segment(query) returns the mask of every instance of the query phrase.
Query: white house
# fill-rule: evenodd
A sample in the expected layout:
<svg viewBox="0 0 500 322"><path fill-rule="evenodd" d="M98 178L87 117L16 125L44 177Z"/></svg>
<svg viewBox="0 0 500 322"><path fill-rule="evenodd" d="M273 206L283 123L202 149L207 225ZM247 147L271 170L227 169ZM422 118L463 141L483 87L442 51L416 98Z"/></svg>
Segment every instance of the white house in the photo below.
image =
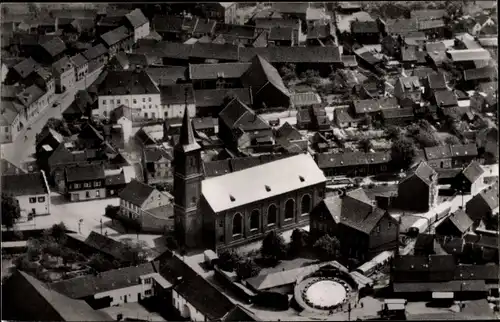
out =
<svg viewBox="0 0 500 322"><path fill-rule="evenodd" d="M148 19L144 15L140 9L136 9L125 15L125 17L130 26L133 30L134 34L134 44L140 39L147 37L150 33L150 23Z"/></svg>
<svg viewBox="0 0 500 322"><path fill-rule="evenodd" d="M59 92L64 92L73 88L74 88L76 81L75 72L75 68L73 64L69 58L65 56L56 62L52 66L52 71L55 78L56 88Z"/></svg>
<svg viewBox="0 0 500 322"><path fill-rule="evenodd" d="M22 128L22 117L21 113L24 107L15 101L6 100L2 100L0 107L0 143L8 143L14 141Z"/></svg>
<svg viewBox="0 0 500 322"><path fill-rule="evenodd" d="M50 191L44 171L32 173L2 176L1 181L2 193L10 194L15 197L19 204L22 218L26 219L31 215L45 215L50 214Z"/></svg>
<svg viewBox="0 0 500 322"><path fill-rule="evenodd" d="M146 72L142 70L127 70L123 71L109 71L105 78L98 88L98 108L92 111L92 116L100 118L108 118L111 112L123 104L135 110L139 110L139 115L146 119L155 118L159 115L159 111L161 104L160 90Z"/></svg>
<svg viewBox="0 0 500 322"><path fill-rule="evenodd" d="M18 101L25 107L24 112L26 120L28 121L39 114L43 110L51 103L51 99L53 96L49 91L45 91L38 86L34 84L25 89L17 95Z"/></svg>
<svg viewBox="0 0 500 322"><path fill-rule="evenodd" d="M190 117L195 117L196 113L196 107L193 88L191 84L175 84L177 85L163 86L160 87L161 101L161 107L159 115L158 113L158 118L165 119L178 118L182 118L187 104L188 111Z"/></svg>

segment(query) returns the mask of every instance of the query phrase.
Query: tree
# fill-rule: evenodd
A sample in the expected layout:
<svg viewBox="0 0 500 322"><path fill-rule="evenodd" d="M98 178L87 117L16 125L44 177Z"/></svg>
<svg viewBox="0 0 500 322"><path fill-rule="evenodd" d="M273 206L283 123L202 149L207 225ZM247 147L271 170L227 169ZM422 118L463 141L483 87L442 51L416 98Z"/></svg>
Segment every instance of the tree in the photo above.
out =
<svg viewBox="0 0 500 322"><path fill-rule="evenodd" d="M145 263L148 261L148 257L151 255L151 251L148 246L146 242L141 240L127 239L120 241L125 244L125 256L133 265L137 265Z"/></svg>
<svg viewBox="0 0 500 322"><path fill-rule="evenodd" d="M67 229L64 223L62 222L58 223L60 224L55 224L51 227L50 231L50 235L59 243L61 244L65 244L67 237L66 235Z"/></svg>
<svg viewBox="0 0 500 322"><path fill-rule="evenodd" d="M289 250L293 255L297 255L303 248L307 246L308 241L308 237L309 237L306 231L305 231L301 229L297 228L293 230L291 237L290 249Z"/></svg>
<svg viewBox="0 0 500 322"><path fill-rule="evenodd" d="M13 228L14 224L20 219L21 215L19 204L17 200L11 194L2 193L1 197L2 199L2 203L1 207L2 213L2 224L8 229Z"/></svg>
<svg viewBox="0 0 500 322"><path fill-rule="evenodd" d="M277 262L277 261L281 260L286 253L286 246L283 237L279 235L274 231L270 231L265 237L262 243L261 250L261 254L263 257L271 259Z"/></svg>
<svg viewBox="0 0 500 322"><path fill-rule="evenodd" d="M218 255L217 266L221 269L225 271L231 272L235 270L237 264L241 259L240 255L233 250L221 250Z"/></svg>
<svg viewBox="0 0 500 322"><path fill-rule="evenodd" d="M402 135L402 132L400 128L396 126L391 125L387 127L385 131L385 134L389 139L394 140L398 138Z"/></svg>
<svg viewBox="0 0 500 322"><path fill-rule="evenodd" d="M332 260L338 258L340 254L340 243L338 239L327 234L323 236L316 241L313 246L314 249L322 260Z"/></svg>
<svg viewBox="0 0 500 322"><path fill-rule="evenodd" d="M279 73L283 80L283 81L288 82L296 78L297 77L296 72L295 65L293 64L286 64L279 69Z"/></svg>
<svg viewBox="0 0 500 322"><path fill-rule="evenodd" d="M361 148L364 152L370 152L373 148L373 144L371 140L367 138L363 138L359 143Z"/></svg>
<svg viewBox="0 0 500 322"><path fill-rule="evenodd" d="M422 148L430 147L434 147L440 145L439 141L434 134L428 131L422 130L420 130L415 137L415 140L419 143Z"/></svg>
<svg viewBox="0 0 500 322"><path fill-rule="evenodd" d="M255 262L252 258L246 258L246 259L239 261L236 265L236 273L239 279L242 280L257 276L260 273L261 269Z"/></svg>
<svg viewBox="0 0 500 322"><path fill-rule="evenodd" d="M446 137L445 142L448 145L454 145L461 144L460 140L455 136L453 135L451 135Z"/></svg>
<svg viewBox="0 0 500 322"><path fill-rule="evenodd" d="M372 118L369 114L365 114L362 121L362 125L369 126L371 126L372 122Z"/></svg>
<svg viewBox="0 0 500 322"><path fill-rule="evenodd" d="M47 129L52 129L60 133L61 135L66 136L71 136L72 134L70 130L66 121L54 118L49 118L46 123L42 130L43 131Z"/></svg>
<svg viewBox="0 0 500 322"><path fill-rule="evenodd" d="M104 272L110 270L115 269L119 267L118 263L115 261L111 261L107 259L102 255L98 253L92 255L89 259L87 265L92 268L98 272Z"/></svg>
<svg viewBox="0 0 500 322"><path fill-rule="evenodd" d="M411 139L404 137L398 137L393 143L391 147L391 161L394 165L396 169L400 169L407 170L413 162L414 158L416 157L417 151L414 143Z"/></svg>

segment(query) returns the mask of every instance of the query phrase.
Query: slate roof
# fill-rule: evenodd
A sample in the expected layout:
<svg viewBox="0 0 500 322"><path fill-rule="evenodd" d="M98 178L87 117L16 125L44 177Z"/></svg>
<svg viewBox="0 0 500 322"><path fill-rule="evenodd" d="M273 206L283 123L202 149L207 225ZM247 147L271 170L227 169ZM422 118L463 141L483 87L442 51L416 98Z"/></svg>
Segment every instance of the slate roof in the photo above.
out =
<svg viewBox="0 0 500 322"><path fill-rule="evenodd" d="M379 33L378 23L375 21L352 21L351 24L351 32L355 34L372 33Z"/></svg>
<svg viewBox="0 0 500 322"><path fill-rule="evenodd" d="M161 148L155 147L146 147L148 148L144 148L144 158L145 162L158 162L163 158L167 159L168 160L173 160L172 156L165 150Z"/></svg>
<svg viewBox="0 0 500 322"><path fill-rule="evenodd" d="M99 95L134 95L155 94L159 94L160 92L158 88L149 76L144 70L137 71L131 70L133 71L124 70L126 71L109 71L105 77L103 82L99 85L98 91Z"/></svg>
<svg viewBox="0 0 500 322"><path fill-rule="evenodd" d="M23 109L23 107L15 101L1 99L0 116L0 125L5 126L11 126L14 122L15 120Z"/></svg>
<svg viewBox="0 0 500 322"><path fill-rule="evenodd" d="M177 104L185 104L187 98L187 104L191 104L195 103L194 96L194 92L192 84L174 84L167 86L160 86L161 103L162 105ZM186 91L188 95L185 95Z"/></svg>
<svg viewBox="0 0 500 322"><path fill-rule="evenodd" d="M149 22L140 9L136 9L125 15L126 18L134 28L137 28Z"/></svg>
<svg viewBox="0 0 500 322"><path fill-rule="evenodd" d="M241 77L241 81L245 87L256 87L256 94L264 86L268 83L272 84L275 88L281 91L285 95L289 96L290 94L277 70L270 63L260 56L255 56L251 62L251 66L247 70Z"/></svg>
<svg viewBox="0 0 500 322"><path fill-rule="evenodd" d="M130 37L130 34L128 30L125 26L121 26L108 32L102 35L101 34L101 38L108 47L110 47L116 44L121 41L125 40L126 38Z"/></svg>
<svg viewBox="0 0 500 322"><path fill-rule="evenodd" d="M376 152L372 153L356 152L346 152L344 153L323 153L317 154L317 160L318 166L322 169L336 167L351 166L371 164L382 163L387 163L391 160L390 153L386 152Z"/></svg>
<svg viewBox="0 0 500 322"><path fill-rule="evenodd" d="M23 78L25 78L29 76L29 75L37 70L39 66L37 62L30 57L28 58L23 60L14 66L12 68Z"/></svg>
<svg viewBox="0 0 500 322"><path fill-rule="evenodd" d="M52 65L52 70L54 71L60 75L69 70L73 70L74 67L70 59L66 56L57 61L53 64Z"/></svg>
<svg viewBox="0 0 500 322"><path fill-rule="evenodd" d="M465 212L464 210L460 209L456 211L449 217L448 216L449 221L462 233L464 233L473 226L473 222L470 218Z"/></svg>
<svg viewBox="0 0 500 322"><path fill-rule="evenodd" d="M408 178L412 177L410 176L415 176L419 178L424 182L429 185L432 183L432 178L433 176L437 176L437 174L434 169L433 169L424 161L419 162L419 163L409 170L407 177L403 179L400 183L400 184Z"/></svg>
<svg viewBox="0 0 500 322"><path fill-rule="evenodd" d="M445 75L441 73L437 73L435 74L431 74L427 76L427 81L429 85L429 88L435 90L445 90L447 89Z"/></svg>
<svg viewBox="0 0 500 322"><path fill-rule="evenodd" d="M256 35L255 34L255 27L253 26L242 25L236 24L231 24L219 23L216 25L215 32L217 34L230 35L239 38L254 39Z"/></svg>
<svg viewBox="0 0 500 322"><path fill-rule="evenodd" d="M359 100L353 101L354 109L356 114L361 114L381 111L385 110L398 108L397 98L392 98L371 99L363 100Z"/></svg>
<svg viewBox="0 0 500 322"><path fill-rule="evenodd" d="M168 250L157 258L159 262L159 273L168 281L173 284L173 289L190 303L196 310L200 312L209 320L217 320L221 319L234 308L234 304L222 293L216 288L175 255Z"/></svg>
<svg viewBox="0 0 500 322"><path fill-rule="evenodd" d="M99 45L94 46L83 53L83 56L89 61L91 61L99 57L108 53L108 49L102 44L97 44Z"/></svg>
<svg viewBox="0 0 500 322"><path fill-rule="evenodd" d="M484 172L482 168L476 161L472 161L462 172L465 177L466 178L472 183L476 182L481 176Z"/></svg>
<svg viewBox="0 0 500 322"><path fill-rule="evenodd" d="M439 42L431 43L427 42L425 46L427 52L429 56L434 62L436 64L441 64L446 58L446 47L444 43L443 42Z"/></svg>
<svg viewBox="0 0 500 322"><path fill-rule="evenodd" d="M26 107L28 107L35 102L41 97L45 94L43 90L36 85L34 84L26 88L17 96L20 102Z"/></svg>
<svg viewBox="0 0 500 322"><path fill-rule="evenodd" d="M87 181L94 180L105 179L105 174L102 165L96 164L92 164L90 165L81 165L70 167L65 168L66 179L68 183L72 182Z"/></svg>
<svg viewBox="0 0 500 322"><path fill-rule="evenodd" d="M30 195L45 194L49 193L48 187L41 172L35 173L23 173L12 175L2 175L1 182L2 192L8 193L14 196L25 196Z"/></svg>
<svg viewBox="0 0 500 322"><path fill-rule="evenodd" d="M384 110L381 111L384 119L392 119L403 118L412 117L414 116L414 112L413 107L406 107L404 108L400 108Z"/></svg>
<svg viewBox="0 0 500 322"><path fill-rule="evenodd" d="M465 144L451 145L450 147L451 155L452 157L469 156L477 156L478 152L477 147L475 143L471 143L469 144Z"/></svg>
<svg viewBox="0 0 500 322"><path fill-rule="evenodd" d="M88 63L87 59L81 54L74 55L76 56L71 57L71 60L74 66L77 68L84 66L87 62Z"/></svg>
<svg viewBox="0 0 500 322"><path fill-rule="evenodd" d="M220 112L219 117L219 123L222 122L229 128L232 129L239 128L244 131L269 130L271 129L270 125L265 121L251 109L246 105L238 99L234 99Z"/></svg>
<svg viewBox="0 0 500 322"><path fill-rule="evenodd" d="M483 67L474 69L465 70L464 73L464 79L465 81L474 80L483 80L496 78L496 72L494 68L487 66Z"/></svg>
<svg viewBox="0 0 500 322"><path fill-rule="evenodd" d="M442 9L422 9L420 10L412 10L411 12L411 16L412 18L416 18L420 20L433 19L437 19L442 18L446 16L446 11Z"/></svg>
<svg viewBox="0 0 500 322"><path fill-rule="evenodd" d="M234 45L226 44L202 43L195 43L191 48L189 56L191 57L208 59L225 60L238 61L239 57L239 47Z"/></svg>
<svg viewBox="0 0 500 322"><path fill-rule="evenodd" d="M421 31L428 30L432 29L445 27L445 23L443 19L437 19L433 20L426 20L418 21L418 30Z"/></svg>
<svg viewBox="0 0 500 322"><path fill-rule="evenodd" d="M439 90L441 91L436 91L434 94L435 103L441 106L456 106L458 105L458 101L456 96L454 92L450 90Z"/></svg>
<svg viewBox="0 0 500 322"><path fill-rule="evenodd" d="M339 48L335 46L322 47L318 46L310 47L293 47L275 46L273 47L246 48L244 47L240 49L240 61L250 61L257 55L259 55L269 62L272 63L328 63L332 64L337 63L341 63L342 61Z"/></svg>
<svg viewBox="0 0 500 322"><path fill-rule="evenodd" d="M56 37L46 42L42 43L41 42L42 49L43 47L46 51L48 53L53 57L54 57L62 53L66 50L66 46L64 42L58 37Z"/></svg>
<svg viewBox="0 0 500 322"><path fill-rule="evenodd" d="M185 81L187 78L187 67L183 66L169 66L165 65L160 67L149 67L145 70L148 74L159 86L164 85L169 85L177 83L178 80Z"/></svg>
<svg viewBox="0 0 500 322"><path fill-rule="evenodd" d="M155 189L155 188L146 184L141 182L134 179L128 183L126 187L119 193L119 198L131 203L141 208L143 204Z"/></svg>
<svg viewBox="0 0 500 322"><path fill-rule="evenodd" d="M480 49L475 49L453 50L448 50L447 53L453 62L472 61L489 60L491 59L491 55L488 50L482 48Z"/></svg>
<svg viewBox="0 0 500 322"><path fill-rule="evenodd" d="M416 62L417 60L416 51L417 51L415 47L413 46L408 46L410 47L405 47L401 48L402 61L405 62Z"/></svg>
<svg viewBox="0 0 500 322"><path fill-rule="evenodd" d="M2 158L1 160L0 158L0 173L4 176L10 175L14 175L26 173L24 170L14 165L14 164L7 160Z"/></svg>
<svg viewBox="0 0 500 322"><path fill-rule="evenodd" d="M9 297L9 306L15 306L15 319L22 318L28 320L36 320L51 319L63 321L109 321L113 319L104 312L92 309L85 301L71 299L59 293L52 290L45 284L28 274L22 271L16 271L2 286L4 296ZM29 309L29 305L24 302L31 295L39 297L44 303L37 302L49 311ZM47 315L48 312L54 313Z"/></svg>
<svg viewBox="0 0 500 322"><path fill-rule="evenodd" d="M388 19L385 21L386 25L386 30L388 34L397 34L408 35L408 33L415 32L418 30L418 26L417 21L416 19Z"/></svg>
<svg viewBox="0 0 500 322"><path fill-rule="evenodd" d="M206 79L215 80L219 78L240 78L248 69L251 65L251 63L221 63L219 64L189 64L189 70L190 78L193 80L199 80Z"/></svg>
<svg viewBox="0 0 500 322"><path fill-rule="evenodd" d="M450 148L450 146L446 145L444 146L428 147L424 148L427 160L433 160L438 159L451 158L452 156Z"/></svg>
<svg viewBox="0 0 500 322"><path fill-rule="evenodd" d="M157 264L156 262L149 262L149 263L101 272L99 275L87 275L49 284L50 289L51 289L74 299L80 299L104 292L129 287L140 284L139 278L142 276L155 273Z"/></svg>
<svg viewBox="0 0 500 322"><path fill-rule="evenodd" d="M422 80L422 79L426 78L430 75L433 74L437 74L437 72L433 69L429 67L421 67L413 70L411 74L413 76L415 76Z"/></svg>
<svg viewBox="0 0 500 322"><path fill-rule="evenodd" d="M224 103L224 98L227 96L234 95L240 99L240 101L247 105L252 105L252 94L250 88L242 88L240 89L216 89L196 90L194 91L195 101L197 107L211 107L222 106Z"/></svg>
<svg viewBox="0 0 500 322"><path fill-rule="evenodd" d="M273 41L292 41L293 37L293 28L287 27L282 27L278 26L276 27L272 27L268 37L268 40Z"/></svg>

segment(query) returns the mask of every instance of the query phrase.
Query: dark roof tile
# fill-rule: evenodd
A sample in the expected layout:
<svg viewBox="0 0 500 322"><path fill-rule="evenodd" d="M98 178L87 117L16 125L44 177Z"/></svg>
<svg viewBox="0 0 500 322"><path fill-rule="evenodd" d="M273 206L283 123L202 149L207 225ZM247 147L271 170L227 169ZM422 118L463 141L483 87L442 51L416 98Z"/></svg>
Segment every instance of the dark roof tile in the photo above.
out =
<svg viewBox="0 0 500 322"><path fill-rule="evenodd" d="M14 196L21 196L42 194L46 194L49 192L47 184L43 175L41 172L35 173L21 173L20 174L10 175L3 175L1 178L2 193L6 193L11 194Z"/></svg>
<svg viewBox="0 0 500 322"><path fill-rule="evenodd" d="M94 180L105 179L105 174L102 165L98 164L93 164L89 165L79 165L71 167L67 167L65 170L65 174L67 182L71 182L86 181Z"/></svg>
<svg viewBox="0 0 500 322"><path fill-rule="evenodd" d="M126 187L119 193L119 198L131 203L139 207L143 204L155 189L155 188L146 184L136 180L132 180L132 181L128 183Z"/></svg>

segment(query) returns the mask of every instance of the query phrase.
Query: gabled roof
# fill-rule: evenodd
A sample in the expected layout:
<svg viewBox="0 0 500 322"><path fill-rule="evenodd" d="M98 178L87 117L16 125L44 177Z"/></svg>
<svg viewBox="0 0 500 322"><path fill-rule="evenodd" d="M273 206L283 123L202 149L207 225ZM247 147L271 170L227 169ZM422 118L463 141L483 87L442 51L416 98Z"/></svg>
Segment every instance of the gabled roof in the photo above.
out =
<svg viewBox="0 0 500 322"><path fill-rule="evenodd" d="M94 46L86 51L82 54L88 61L92 61L92 60L108 53L108 49L102 44L97 44L99 45Z"/></svg>
<svg viewBox="0 0 500 322"><path fill-rule="evenodd" d="M379 29L378 24L376 21L352 21L351 24L351 32L355 34L372 33L379 33Z"/></svg>
<svg viewBox="0 0 500 322"><path fill-rule="evenodd" d="M306 92L304 93L295 93L291 95L291 100L294 106L296 107L307 106L316 104L320 104L322 102L320 97L317 93L311 92Z"/></svg>
<svg viewBox="0 0 500 322"><path fill-rule="evenodd" d="M420 82L419 78L415 76L409 76L405 77L399 77L397 82L397 86L400 86L403 91L415 91L420 90L421 85Z"/></svg>
<svg viewBox="0 0 500 322"><path fill-rule="evenodd" d="M187 67L183 66L170 66L165 65L161 66L152 66L145 69L148 74L158 86L167 85L171 85L175 84L180 80L185 81L187 78Z"/></svg>
<svg viewBox="0 0 500 322"><path fill-rule="evenodd" d="M465 177L470 183L474 183L481 177L484 172L484 171L480 165L476 161L472 161L462 172Z"/></svg>
<svg viewBox="0 0 500 322"><path fill-rule="evenodd" d="M272 27L268 37L268 40L273 41L292 41L293 37L293 28L287 27L282 27L278 26L276 27Z"/></svg>
<svg viewBox="0 0 500 322"><path fill-rule="evenodd" d="M182 31L183 23L184 19L182 17L178 17L170 15L155 15L152 20L152 28L154 28L157 32L161 32L165 31L166 32L179 33Z"/></svg>
<svg viewBox="0 0 500 322"><path fill-rule="evenodd" d="M416 32L418 29L417 19L412 18L414 19L388 19L385 21L386 29L387 33L392 34L398 34L407 35L412 32Z"/></svg>
<svg viewBox="0 0 500 322"><path fill-rule="evenodd" d="M457 106L458 104L458 100L454 92L450 90L440 90L434 92L434 98L436 103L440 106Z"/></svg>
<svg viewBox="0 0 500 322"><path fill-rule="evenodd" d="M49 288L74 299L82 299L100 293L138 285L141 283L139 277L155 273L157 264L156 262L149 262L149 263L117 269L107 271L103 272L98 275L87 275L49 284Z"/></svg>
<svg viewBox="0 0 500 322"><path fill-rule="evenodd" d="M309 7L309 3L307 2L297 2L293 3L289 2L290 3L282 2L276 2L272 3L272 10L282 13L289 14L306 14L307 10Z"/></svg>
<svg viewBox="0 0 500 322"><path fill-rule="evenodd" d="M88 165L79 165L65 168L66 181L69 183L71 182L86 181L94 180L105 179L105 174L102 165L98 164L92 164Z"/></svg>
<svg viewBox="0 0 500 322"><path fill-rule="evenodd" d="M107 314L101 311L92 309L85 301L72 299L51 289L45 284L28 274L22 271L17 271L2 285L3 295L9 298L7 303L10 308L15 311L13 319L40 320L81 321L109 321L113 319ZM26 301L30 302L30 296L37 296L41 302L36 302L44 306L44 310L30 308Z"/></svg>
<svg viewBox="0 0 500 322"><path fill-rule="evenodd" d="M37 70L39 66L37 62L35 61L30 57L28 58L23 60L14 66L12 68L23 78L25 78L29 76L29 75Z"/></svg>
<svg viewBox="0 0 500 322"><path fill-rule="evenodd" d="M430 89L437 90L445 90L447 89L445 75L441 73L437 73L435 74L431 74L427 76L427 81L429 85Z"/></svg>
<svg viewBox="0 0 500 322"><path fill-rule="evenodd" d="M193 80L211 79L215 80L221 78L240 78L248 69L251 65L251 63L221 63L217 64L189 64L189 70L190 78Z"/></svg>
<svg viewBox="0 0 500 322"><path fill-rule="evenodd" d="M149 162L158 162L162 159L172 160L172 156L164 149L156 147L147 147L143 149L144 153L144 160L146 163Z"/></svg>
<svg viewBox="0 0 500 322"><path fill-rule="evenodd" d="M447 53L450 57L453 62L474 61L486 60L490 60L491 59L491 55L488 50L481 48L479 49L475 49L453 50L448 50Z"/></svg>
<svg viewBox="0 0 500 322"><path fill-rule="evenodd" d="M491 210L498 208L499 204L498 196L499 197L498 191L498 187L499 185L497 180L495 183L484 189L477 195L472 199L478 197L483 200L484 200L490 209Z"/></svg>
<svg viewBox="0 0 500 322"><path fill-rule="evenodd" d="M464 233L472 227L473 223L473 222L470 218L465 212L464 210L460 209L455 212L449 217L448 217L450 222L462 233Z"/></svg>
<svg viewBox="0 0 500 322"><path fill-rule="evenodd" d="M435 177L437 180L437 174L434 169L433 169L424 161L422 161L416 165L412 168L410 168L409 172L406 178L402 179L400 183L411 177L415 176L419 178L424 182L429 185L433 182Z"/></svg>
<svg viewBox="0 0 500 322"><path fill-rule="evenodd" d="M405 108L400 108L383 110L381 111L384 119L393 119L409 117L413 117L414 115L414 111L413 107L403 107Z"/></svg>
<svg viewBox="0 0 500 322"><path fill-rule="evenodd" d="M195 103L194 97L193 84L172 84L174 85L163 86L159 86L160 92L160 96L162 105L177 104L191 104Z"/></svg>
<svg viewBox="0 0 500 322"><path fill-rule="evenodd" d="M409 46L407 47L402 47L401 49L402 61L405 62L412 62L412 61L416 62L417 60L416 51L417 51L415 47L413 46Z"/></svg>
<svg viewBox="0 0 500 322"><path fill-rule="evenodd" d="M191 57L209 59L239 61L239 47L234 45L228 44L201 43L200 43L198 42L193 45L189 55Z"/></svg>
<svg viewBox="0 0 500 322"><path fill-rule="evenodd" d="M414 18L421 20L426 20L437 19L442 18L446 16L446 10L440 9L423 9L419 10L412 10L411 13L411 17Z"/></svg>
<svg viewBox="0 0 500 322"><path fill-rule="evenodd" d="M310 47L295 47L276 46L272 47L264 47L254 48L246 47L240 48L240 61L250 61L257 55L259 55L272 64L276 63L328 63L332 64L337 63L341 63L342 61L339 49L337 46L332 46L322 47L318 46Z"/></svg>
<svg viewBox="0 0 500 322"><path fill-rule="evenodd" d="M60 75L61 74L69 70L73 70L74 67L70 59L66 56L64 56L64 57L60 59L53 64L52 65L52 70Z"/></svg>
<svg viewBox="0 0 500 322"><path fill-rule="evenodd" d="M273 85L277 89L287 96L290 95L288 90L284 84L282 79L275 67L273 67L270 63L260 56L256 55L251 61L251 65L245 73L240 77L245 87L253 87L257 88L256 93L264 86L269 83Z"/></svg>
<svg viewBox="0 0 500 322"><path fill-rule="evenodd" d="M1 160L0 158L0 172L3 176L12 175L22 174L26 173L26 171L14 165L14 164L7 160L2 158Z"/></svg>
<svg viewBox="0 0 500 322"><path fill-rule="evenodd" d="M467 144L462 144L452 145L450 146L451 156L454 157L466 156L473 157L478 155L478 152L477 147L475 143L471 143Z"/></svg>
<svg viewBox="0 0 500 322"><path fill-rule="evenodd" d="M250 88L244 88L236 89L215 89L195 90L194 93L196 105L198 107L210 107L223 106L225 97L235 96L239 98L241 102L247 105L252 105L252 94Z"/></svg>
<svg viewBox="0 0 500 322"><path fill-rule="evenodd" d="M127 119L132 120L132 115L133 113L132 108L129 107L124 105L120 105L120 106L114 109L110 114L110 118L111 122L115 123L122 117L129 118Z"/></svg>
<svg viewBox="0 0 500 322"><path fill-rule="evenodd" d="M12 175L2 175L1 180L2 193L6 193L11 194L16 197L19 196L36 195L45 194L49 193L48 187L44 177L40 171L36 173L23 173Z"/></svg>
<svg viewBox="0 0 500 322"><path fill-rule="evenodd" d="M108 95L133 95L156 94L160 94L159 90L147 73L143 70L126 70L124 71L108 71L103 82L99 85L98 94L103 96Z"/></svg>
<svg viewBox="0 0 500 322"><path fill-rule="evenodd" d="M418 30L421 31L432 29L445 27L446 25L443 19L436 19L434 20L426 20L418 21Z"/></svg>
<svg viewBox="0 0 500 322"><path fill-rule="evenodd" d="M474 80L480 80L493 79L497 77L497 73L493 67L486 66L486 67L477 68L473 69L465 70L464 73L464 79L465 81Z"/></svg>
<svg viewBox="0 0 500 322"><path fill-rule="evenodd" d="M451 150L449 145L445 145L443 146L428 147L424 148L424 150L426 155L426 159L429 160L442 159L446 158L450 158L452 157Z"/></svg>
<svg viewBox="0 0 500 322"><path fill-rule="evenodd" d="M135 29L149 22L140 9L138 9L138 8L125 15L125 17Z"/></svg>
<svg viewBox="0 0 500 322"><path fill-rule="evenodd" d="M264 164L258 167L254 167L217 177L207 179L202 182L202 192L205 199L216 214L223 211L296 190L301 188L324 183L326 179L323 173L318 167L310 155L304 154L300 154L291 157Z"/></svg>
<svg viewBox="0 0 500 322"><path fill-rule="evenodd" d="M236 24L232 24L218 23L215 29L215 33L218 34L229 35L238 38L254 39L255 37L255 27L253 26L242 25Z"/></svg>
<svg viewBox="0 0 500 322"><path fill-rule="evenodd" d="M139 181L134 179L129 182L125 188L120 192L119 197L121 199L131 203L141 208L144 203L149 197L155 189L155 188Z"/></svg>
<svg viewBox="0 0 500 322"><path fill-rule="evenodd" d="M158 257L159 265L159 274L173 285L173 289L210 321L222 319L226 314L234 308L234 304L222 293L204 278L196 273L192 268L171 252L167 251Z"/></svg>
<svg viewBox="0 0 500 322"><path fill-rule="evenodd" d="M219 116L220 122L224 123L228 128L232 129L239 128L244 131L266 130L271 128L269 124L265 121L251 109L237 98L231 101L220 113Z"/></svg>
<svg viewBox="0 0 500 322"><path fill-rule="evenodd" d="M41 42L42 49L43 47L46 51L48 53L53 57L54 57L60 54L66 50L66 46L64 42L58 37L56 37L46 42L42 43Z"/></svg>
<svg viewBox="0 0 500 322"><path fill-rule="evenodd" d="M20 102L26 107L28 107L35 102L46 93L40 88L36 85L34 84L26 88L25 88L23 92L22 92L17 96Z"/></svg>
<svg viewBox="0 0 500 322"><path fill-rule="evenodd" d="M398 108L398 103L397 98L393 97L391 98L372 99L362 100L357 100L353 101L354 109L356 114L360 114L377 112L379 111Z"/></svg>
<svg viewBox="0 0 500 322"><path fill-rule="evenodd" d="M102 41L103 39L105 46L110 47L121 41L122 41L131 36L128 30L125 26L121 26L108 32L102 35L101 36Z"/></svg>
<svg viewBox="0 0 500 322"><path fill-rule="evenodd" d="M86 58L81 54L74 55L76 56L71 57L71 60L73 64L76 68L78 68L84 65L88 62Z"/></svg>

